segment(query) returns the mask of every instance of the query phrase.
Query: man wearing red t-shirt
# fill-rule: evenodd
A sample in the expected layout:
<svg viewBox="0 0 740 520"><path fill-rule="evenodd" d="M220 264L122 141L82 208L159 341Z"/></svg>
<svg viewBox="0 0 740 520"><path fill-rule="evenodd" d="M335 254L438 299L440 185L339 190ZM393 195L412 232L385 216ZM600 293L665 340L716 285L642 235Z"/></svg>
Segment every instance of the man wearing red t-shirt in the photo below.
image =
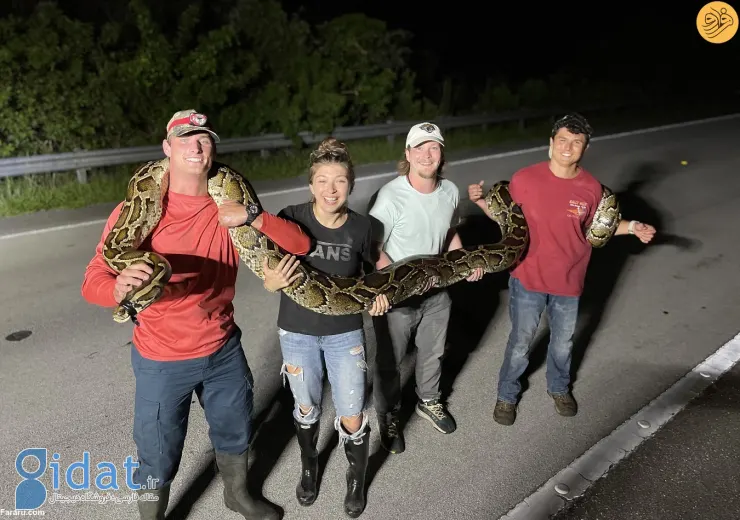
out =
<svg viewBox="0 0 740 520"><path fill-rule="evenodd" d="M207 192L207 175L213 163L219 138L202 114L187 110L175 113L167 125L163 149L169 160L169 186L163 202L164 211L161 220L141 247L159 253L171 263L172 274L161 299L137 315L138 326L134 326L131 359L136 382L134 416L134 436L139 460L132 480L143 488L140 493L153 493L158 501L137 501L141 520L162 520L168 505L170 485L178 470L185 438L192 392L196 391L203 406L219 469L223 476L225 506L249 519L278 519L277 511L264 502L254 500L247 493L247 454L251 432L251 416L253 404L252 376L241 343L241 331L234 321L233 302L239 259L228 232L228 227L249 225L268 236L284 249L295 255L304 255L310 250L310 239L299 226L265 212L256 205L248 208L230 200L219 208ZM153 271L146 263L137 264L117 273L102 258L102 244L120 214L122 203L110 214L93 258L87 267L82 287L82 295L90 304L114 308L133 287L139 287Z"/></svg>
<svg viewBox="0 0 740 520"><path fill-rule="evenodd" d="M521 387L519 379L527 367L531 344L537 331L542 313L546 310L551 334L548 348L546 377L548 394L553 398L556 411L563 416L575 416L577 405L569 389L571 358L579 302L592 249L585 237L585 231L591 223L602 194L601 183L579 164L590 141L592 130L586 119L576 113L557 120L551 132L549 160L526 167L516 172L511 179L510 192L515 202L521 206L530 231L530 245L521 262L512 269L509 281L509 309L512 326L499 376L498 396L494 411L494 420L503 425L512 425L516 416L516 405ZM635 221L621 220L615 235L634 234L644 243L650 242L655 234L655 227ZM469 186L469 199L487 212L481 183Z"/></svg>

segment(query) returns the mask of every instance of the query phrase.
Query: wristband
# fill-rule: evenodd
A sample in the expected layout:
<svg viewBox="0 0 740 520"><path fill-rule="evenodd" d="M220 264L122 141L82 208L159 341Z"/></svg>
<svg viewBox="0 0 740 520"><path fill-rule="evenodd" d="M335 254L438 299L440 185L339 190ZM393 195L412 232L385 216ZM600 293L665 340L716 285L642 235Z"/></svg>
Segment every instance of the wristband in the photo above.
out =
<svg viewBox="0 0 740 520"><path fill-rule="evenodd" d="M628 233L632 235L634 235L635 234L634 229L635 225L639 222L635 220L632 220L629 224L628 229Z"/></svg>

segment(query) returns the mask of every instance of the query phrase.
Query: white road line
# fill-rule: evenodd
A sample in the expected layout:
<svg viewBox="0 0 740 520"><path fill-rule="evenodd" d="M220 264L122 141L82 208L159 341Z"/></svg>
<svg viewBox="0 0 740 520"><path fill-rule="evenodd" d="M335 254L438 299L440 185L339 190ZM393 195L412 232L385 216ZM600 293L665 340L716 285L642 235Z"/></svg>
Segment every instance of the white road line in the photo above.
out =
<svg viewBox="0 0 740 520"><path fill-rule="evenodd" d="M93 220L51 227L31 230L15 233L3 235L0 235L0 240L9 239L40 234L53 231L57 231L93 225L104 225L107 219L97 219Z"/></svg>
<svg viewBox="0 0 740 520"><path fill-rule="evenodd" d="M740 117L740 113L719 116L659 126L594 137L591 142L610 140L621 138L702 124L734 119ZM92 225L100 225L105 223L106 219L96 219L94 220L81 222L26 231L4 235L0 235L0 240L15 238L43 233L70 229ZM450 166L465 164L509 157L547 150L549 146L540 146L529 148L480 156L449 162ZM302 191L306 189L304 185L300 187L269 191L259 193L259 199ZM397 175L396 171L363 176L356 179L357 183L364 182Z"/></svg>
<svg viewBox="0 0 740 520"><path fill-rule="evenodd" d="M498 520L546 520L565 507L567 502L582 496L586 490L639 446L646 439L651 437L690 402L735 365L740 359L740 333L693 369L671 387L579 457Z"/></svg>
<svg viewBox="0 0 740 520"><path fill-rule="evenodd" d="M701 124L733 119L740 117L740 113L732 114L652 127L595 137L591 140L592 142L609 140L662 131ZM547 150L550 146L544 145L529 148L480 156L454 161L447 163L452 166L522 155ZM259 194L260 198L284 194L299 191L304 191L306 188L302 186L294 188L264 192ZM367 181L397 175L397 172L393 171L364 176L356 179L356 182Z"/></svg>

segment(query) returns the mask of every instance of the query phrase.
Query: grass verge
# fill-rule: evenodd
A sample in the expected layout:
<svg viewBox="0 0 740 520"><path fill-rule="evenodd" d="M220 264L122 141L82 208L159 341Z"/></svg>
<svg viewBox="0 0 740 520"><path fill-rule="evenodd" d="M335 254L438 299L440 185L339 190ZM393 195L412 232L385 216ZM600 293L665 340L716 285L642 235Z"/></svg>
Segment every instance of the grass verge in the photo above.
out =
<svg viewBox="0 0 740 520"><path fill-rule="evenodd" d="M95 204L119 201L124 195L126 185L136 165L124 165L89 170L87 184L78 183L75 172L41 174L12 178L0 179L0 218L45 210L80 208ZM445 137L452 154L540 139L545 145L549 136L550 119L529 121L524 129L519 128L518 123L509 123L480 127L453 129L445 132ZM704 106L675 108L655 107L586 114L598 134L609 133L717 115L727 112L727 107ZM263 157L258 153L221 154L217 159L235 168L251 181L296 177L306 175L309 150L280 150ZM347 143L356 166L396 160L401 156L404 135L398 135L392 143L385 138L351 141Z"/></svg>

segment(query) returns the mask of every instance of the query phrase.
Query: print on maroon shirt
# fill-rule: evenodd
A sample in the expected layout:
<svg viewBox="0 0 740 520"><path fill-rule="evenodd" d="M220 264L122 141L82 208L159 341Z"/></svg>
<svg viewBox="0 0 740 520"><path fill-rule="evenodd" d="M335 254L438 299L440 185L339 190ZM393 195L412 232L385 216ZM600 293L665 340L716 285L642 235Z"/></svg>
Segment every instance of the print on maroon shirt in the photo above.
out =
<svg viewBox="0 0 740 520"><path fill-rule="evenodd" d="M510 186L512 197L522 207L530 232L530 245L522 261L510 273L518 279L527 290L565 296L581 296L586 272L591 255L592 247L585 237L585 230L590 224L601 196L601 183L583 168L576 178L570 179L559 178L550 171L548 162L541 162L517 171L512 178Z"/></svg>

